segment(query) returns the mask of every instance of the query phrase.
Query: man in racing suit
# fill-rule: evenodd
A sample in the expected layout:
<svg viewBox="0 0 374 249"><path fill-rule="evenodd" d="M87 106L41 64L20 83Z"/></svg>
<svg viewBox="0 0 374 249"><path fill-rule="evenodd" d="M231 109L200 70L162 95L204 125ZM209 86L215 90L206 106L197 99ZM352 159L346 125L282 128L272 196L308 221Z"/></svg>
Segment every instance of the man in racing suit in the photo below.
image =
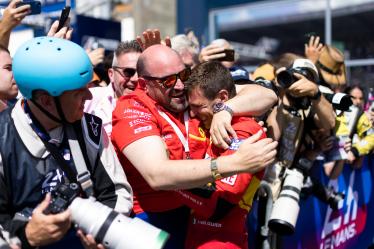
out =
<svg viewBox="0 0 374 249"><path fill-rule="evenodd" d="M242 173L223 178L219 177L214 181L203 187L189 190L181 190L177 191L180 195L182 202L192 208L192 213L190 218L186 243L186 248L247 248L247 233L245 225L247 214L251 209L253 197L258 187L263 174L263 170L255 174L247 173ZM205 128L210 128L211 121L214 113L226 108L225 102L236 95L235 86L230 73L227 69L218 62L213 61L199 64L192 72L191 76L186 83L188 91L188 97L191 117L197 117L202 123ZM255 120L249 117L233 117L231 124L237 136L226 150L211 144L207 151L206 158L216 158L220 156L233 154L244 140L258 132L262 133L261 138L265 138L266 136L261 127Z"/></svg>

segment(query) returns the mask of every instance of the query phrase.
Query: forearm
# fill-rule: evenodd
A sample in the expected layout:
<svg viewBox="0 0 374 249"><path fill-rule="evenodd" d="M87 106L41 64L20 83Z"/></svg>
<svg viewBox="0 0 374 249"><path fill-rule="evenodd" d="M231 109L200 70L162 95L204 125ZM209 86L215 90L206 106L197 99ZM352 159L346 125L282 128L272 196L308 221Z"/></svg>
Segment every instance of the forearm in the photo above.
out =
<svg viewBox="0 0 374 249"><path fill-rule="evenodd" d="M235 97L227 101L226 103L234 112L234 116L260 116L267 112L277 101L277 96L274 91L264 87L257 85L251 84L253 85L247 85L241 88L240 89Z"/></svg>
<svg viewBox="0 0 374 249"><path fill-rule="evenodd" d="M330 130L334 128L335 126L335 115L331 104L322 96L317 100L312 100L312 106L313 110L316 115L318 120L317 119L316 125L320 128L322 128L326 130Z"/></svg>
<svg viewBox="0 0 374 249"><path fill-rule="evenodd" d="M210 160L206 159L207 160L167 160L159 163L153 167L153 171L149 171L144 175L143 175L152 188L158 190L166 190L189 189L202 186L213 181L212 173L210 167ZM223 177L231 176L242 170L242 168L238 163L237 165L235 156L229 155L231 156L222 156L217 159L217 164L218 170Z"/></svg>
<svg viewBox="0 0 374 249"><path fill-rule="evenodd" d="M5 47L8 48L9 42L11 32L11 28L10 30L5 27L4 28L1 22L0 23L0 44Z"/></svg>

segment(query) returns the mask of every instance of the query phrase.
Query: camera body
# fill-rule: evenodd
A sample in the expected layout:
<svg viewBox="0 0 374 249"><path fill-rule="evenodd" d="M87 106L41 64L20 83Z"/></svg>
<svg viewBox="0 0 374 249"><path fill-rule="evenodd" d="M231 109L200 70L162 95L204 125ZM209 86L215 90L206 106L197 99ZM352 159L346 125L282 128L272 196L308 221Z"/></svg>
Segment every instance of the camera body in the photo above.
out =
<svg viewBox="0 0 374 249"><path fill-rule="evenodd" d="M71 183L69 184L60 184L56 190L52 192L51 193L51 200L49 206L44 211L45 214L57 214L62 212L66 210L75 198L79 195L80 191L80 188L77 183Z"/></svg>
<svg viewBox="0 0 374 249"><path fill-rule="evenodd" d="M302 75L308 79L309 80L316 83L319 81L317 68L315 66L310 60L306 59L297 59L293 62L292 67L288 68L285 70L278 73L277 77L277 81L280 86L285 89L288 88L294 83L299 80L294 74L297 73Z"/></svg>

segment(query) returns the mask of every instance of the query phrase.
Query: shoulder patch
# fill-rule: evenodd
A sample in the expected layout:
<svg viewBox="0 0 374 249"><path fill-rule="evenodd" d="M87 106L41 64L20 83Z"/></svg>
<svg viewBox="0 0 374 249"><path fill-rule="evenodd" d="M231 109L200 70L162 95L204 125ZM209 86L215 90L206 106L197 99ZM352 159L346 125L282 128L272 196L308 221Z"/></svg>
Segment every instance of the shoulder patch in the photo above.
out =
<svg viewBox="0 0 374 249"><path fill-rule="evenodd" d="M100 141L101 137L102 127L102 120L98 117L96 116L91 114L85 113L83 118L82 120L83 128L85 135L87 139L95 148L99 148Z"/></svg>

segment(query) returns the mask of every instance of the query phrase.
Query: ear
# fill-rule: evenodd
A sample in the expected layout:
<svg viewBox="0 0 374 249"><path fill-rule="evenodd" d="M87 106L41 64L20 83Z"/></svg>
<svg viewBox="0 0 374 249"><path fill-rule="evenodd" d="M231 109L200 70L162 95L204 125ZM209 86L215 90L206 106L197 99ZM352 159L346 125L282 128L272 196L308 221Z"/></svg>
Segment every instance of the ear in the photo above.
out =
<svg viewBox="0 0 374 249"><path fill-rule="evenodd" d="M45 108L46 110L51 112L54 113L54 111L56 108L55 104L54 99L53 97L46 94L43 94L39 96L38 99L39 104Z"/></svg>
<svg viewBox="0 0 374 249"><path fill-rule="evenodd" d="M229 94L227 90L223 89L219 91L217 95L217 97L220 101L225 102L229 99Z"/></svg>
<svg viewBox="0 0 374 249"><path fill-rule="evenodd" d="M140 89L147 90L146 86L146 82L142 77L138 77L138 86Z"/></svg>
<svg viewBox="0 0 374 249"><path fill-rule="evenodd" d="M110 80L110 82L114 82L114 69L113 68L109 68L108 71L108 76Z"/></svg>

